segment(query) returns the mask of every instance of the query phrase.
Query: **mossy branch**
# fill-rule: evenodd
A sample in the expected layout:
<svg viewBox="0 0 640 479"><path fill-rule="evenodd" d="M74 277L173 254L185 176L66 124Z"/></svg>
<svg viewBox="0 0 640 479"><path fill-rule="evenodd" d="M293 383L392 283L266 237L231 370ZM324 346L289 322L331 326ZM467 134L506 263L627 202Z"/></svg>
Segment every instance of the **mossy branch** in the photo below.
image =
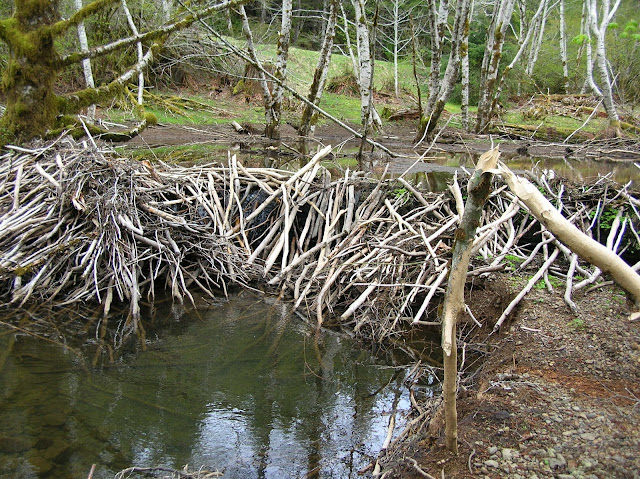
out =
<svg viewBox="0 0 640 479"><path fill-rule="evenodd" d="M196 12L193 12L176 22L165 25L159 28L145 33L124 38L102 46L93 48L86 52L75 52L61 58L61 65L68 66L79 62L85 59L90 59L102 56L140 42L158 41L160 39L165 37L174 32L188 27L195 22L204 18L216 11L237 6L246 3L248 0L227 0Z"/></svg>
<svg viewBox="0 0 640 479"><path fill-rule="evenodd" d="M75 27L81 22L109 6L118 3L119 0L95 0L93 1L77 11L68 19L59 21L48 27L49 32L54 36L60 36L70 28Z"/></svg>
<svg viewBox="0 0 640 479"><path fill-rule="evenodd" d="M131 79L135 75L147 66L153 57L153 52L160 48L160 44L156 43L147 53L142 60L132 68L108 84L95 88L87 88L63 97L59 97L59 109L62 113L73 114L91 105L113 98Z"/></svg>

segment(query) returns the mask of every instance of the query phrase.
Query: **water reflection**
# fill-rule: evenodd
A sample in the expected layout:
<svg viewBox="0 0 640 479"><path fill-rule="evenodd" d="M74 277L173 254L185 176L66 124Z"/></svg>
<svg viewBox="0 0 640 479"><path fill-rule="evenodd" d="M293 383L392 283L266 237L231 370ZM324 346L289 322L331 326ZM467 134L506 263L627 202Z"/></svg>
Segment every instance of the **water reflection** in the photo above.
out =
<svg viewBox="0 0 640 479"><path fill-rule="evenodd" d="M397 371L341 335L323 334L316 345L313 332L280 303L268 303L247 294L201 312L202 320L186 318L154 336L152 332L146 351L133 351L117 362L89 372L81 361L57 345L10 335L0 337L0 348L8 352L0 377L0 477L86 477L93 462L98 465L95 478L113 477L114 472L131 465L143 466L162 465L179 468L186 464L225 470L225 478L335 477L357 477L357 470L367 463L384 441L389 413L397 396L399 410L409 408L408 398L401 384L405 374L393 375ZM382 386L390 382L391 386L374 395ZM171 314L167 307L158 317Z"/></svg>

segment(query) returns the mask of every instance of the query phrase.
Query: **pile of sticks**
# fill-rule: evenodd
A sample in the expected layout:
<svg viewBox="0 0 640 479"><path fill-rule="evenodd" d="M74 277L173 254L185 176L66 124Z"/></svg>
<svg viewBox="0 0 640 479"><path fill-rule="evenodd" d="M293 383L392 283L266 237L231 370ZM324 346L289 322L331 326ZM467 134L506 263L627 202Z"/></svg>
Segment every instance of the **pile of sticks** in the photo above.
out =
<svg viewBox="0 0 640 479"><path fill-rule="evenodd" d="M142 298L152 300L159 289L170 291L176 301L192 300L191 291L198 289L209 295L226 294L229 285L267 284L294 300L294 306L316 319L318 325L344 323L362 335L379 341L419 325L438 325L437 313L449 268L450 251L464 206L461 186L455 177L449 192L422 192L401 178L376 181L348 172L335 180L320 163L331 147L319 151L311 161L297 171L245 167L231 156L227 166L211 165L189 167L133 161L90 143L78 144L66 138L55 143L32 149L12 147L0 157L0 293L15 305L45 301L62 305L96 300L106 316L114 300L129 304L128 331L138 331ZM475 241L469 276L480 276L503 268L536 266L535 278L548 279L548 274L565 277L569 301L573 292L595 282L600 273L579 260L542 228L541 241L526 246L523 239L541 227L506 186L496 186L486 207L484 220ZM584 229L602 233L602 219L608 217L608 245L621 251L639 248L640 204L625 187L604 178L593 186L570 189L544 182L539 183L570 218ZM587 279L576 284L572 281L577 272Z"/></svg>

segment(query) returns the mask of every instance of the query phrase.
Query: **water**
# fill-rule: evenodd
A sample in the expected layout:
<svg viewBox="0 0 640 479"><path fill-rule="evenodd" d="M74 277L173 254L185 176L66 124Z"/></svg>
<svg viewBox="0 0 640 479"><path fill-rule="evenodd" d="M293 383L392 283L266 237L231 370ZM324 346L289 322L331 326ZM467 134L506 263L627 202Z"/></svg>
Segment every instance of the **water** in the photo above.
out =
<svg viewBox="0 0 640 479"><path fill-rule="evenodd" d="M114 363L88 369L87 361L56 344L13 334L0 335L0 472L0 477L23 478L86 478L92 464L98 465L94 478L113 477L114 473L128 466L201 467L225 470L224 478L357 477L357 470L368 464L384 442L390 413L395 405L400 414L409 407L408 392L401 386L406 372L375 356L344 336L324 332L316 341L315 332L282 304L245 294L199 310L199 320L192 314L181 315L148 332L146 351L139 348L126 352ZM172 318L170 307L159 311L158 317ZM88 358L96 346L85 348Z"/></svg>

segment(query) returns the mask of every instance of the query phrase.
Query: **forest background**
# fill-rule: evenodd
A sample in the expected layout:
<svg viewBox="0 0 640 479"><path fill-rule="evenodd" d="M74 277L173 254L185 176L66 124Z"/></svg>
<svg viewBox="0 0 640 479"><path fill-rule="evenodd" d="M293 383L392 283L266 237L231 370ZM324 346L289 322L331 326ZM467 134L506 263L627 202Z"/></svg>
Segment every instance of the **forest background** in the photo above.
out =
<svg viewBox="0 0 640 479"><path fill-rule="evenodd" d="M449 109L460 113L460 127L478 133L490 131L492 123L515 102L537 95L594 95L601 103L614 134L639 131L633 113L640 97L640 31L635 17L638 1L558 0L427 1L411 0L334 2L330 1L236 2L192 2L101 0L83 5L81 1L35 1L0 4L0 66L3 76L3 100L8 104L0 124L5 141L23 140L81 127L74 115L97 104L105 108L116 105L141 123L118 140L134 136L157 117L144 114L145 94L190 86L205 93L224 84L237 93L248 93L247 80L254 79L264 97L266 135L277 139L283 98L298 96L293 102L314 103L293 114L301 135L312 135L323 90L360 96L361 134L381 125L381 117L395 113L376 109L377 94L383 92L418 110L418 141L433 133L448 102ZM551 112L536 106L523 114L522 121L539 121ZM342 119L353 119L354 103L337 104ZM290 46L297 48L295 56L289 54ZM304 52L320 52L307 57Z"/></svg>

